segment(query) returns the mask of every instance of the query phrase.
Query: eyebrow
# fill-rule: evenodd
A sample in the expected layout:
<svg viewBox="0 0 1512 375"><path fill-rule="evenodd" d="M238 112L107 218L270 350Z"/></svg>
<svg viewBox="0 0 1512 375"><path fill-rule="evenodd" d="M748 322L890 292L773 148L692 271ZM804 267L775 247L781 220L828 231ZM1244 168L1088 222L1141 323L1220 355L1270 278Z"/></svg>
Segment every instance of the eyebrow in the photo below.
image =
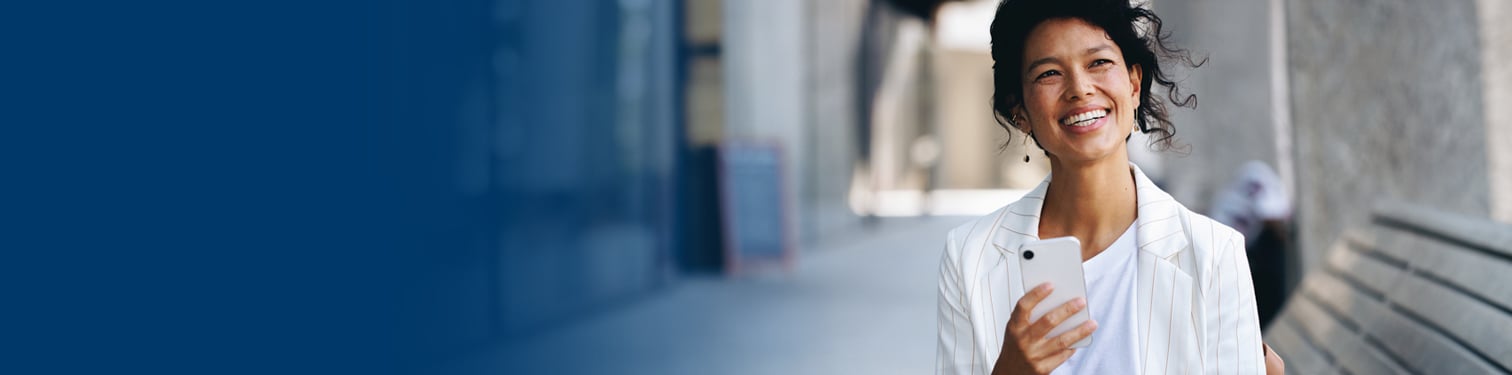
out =
<svg viewBox="0 0 1512 375"><path fill-rule="evenodd" d="M1059 61L1059 59L1052 56L1048 56L1033 61L1028 65L1026 66L1025 71L1030 71L1040 65ZM1084 51L1084 55L1090 55L1105 50L1112 50L1111 46L1106 44L1102 44L1098 46L1090 48Z"/></svg>

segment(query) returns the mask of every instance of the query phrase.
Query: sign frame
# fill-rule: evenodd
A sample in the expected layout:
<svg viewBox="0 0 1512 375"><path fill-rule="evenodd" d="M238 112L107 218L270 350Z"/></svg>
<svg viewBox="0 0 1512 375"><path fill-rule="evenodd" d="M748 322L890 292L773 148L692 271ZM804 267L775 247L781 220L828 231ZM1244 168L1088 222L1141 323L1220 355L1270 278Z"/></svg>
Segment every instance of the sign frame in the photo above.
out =
<svg viewBox="0 0 1512 375"><path fill-rule="evenodd" d="M774 268L789 272L794 268L796 253L795 239L791 209L791 194L787 188L787 168L782 145L776 142L753 140L728 140L717 144L717 175L725 275L735 277ZM776 205L776 214L775 223L768 222L767 225L775 224L779 233L777 254L752 254L746 242L742 241L742 234L749 230L755 220L763 219L750 217L742 204L751 204L748 197L742 196L741 191L749 192L753 188L769 188L775 190L776 202L767 202ZM737 186L736 183L750 183L738 179L742 169L771 168L774 177L758 186ZM754 164L759 163L771 163L766 167Z"/></svg>

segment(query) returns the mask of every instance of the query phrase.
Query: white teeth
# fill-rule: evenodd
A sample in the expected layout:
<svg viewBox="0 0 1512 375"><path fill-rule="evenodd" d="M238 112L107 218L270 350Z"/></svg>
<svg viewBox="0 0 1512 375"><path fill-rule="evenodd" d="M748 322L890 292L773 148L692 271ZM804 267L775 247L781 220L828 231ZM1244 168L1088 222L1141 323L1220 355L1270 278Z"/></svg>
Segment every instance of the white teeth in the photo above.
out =
<svg viewBox="0 0 1512 375"><path fill-rule="evenodd" d="M1061 120L1062 125L1077 126L1086 126L1091 124L1095 120L1103 118L1107 115L1107 110L1100 109L1086 112L1071 116Z"/></svg>

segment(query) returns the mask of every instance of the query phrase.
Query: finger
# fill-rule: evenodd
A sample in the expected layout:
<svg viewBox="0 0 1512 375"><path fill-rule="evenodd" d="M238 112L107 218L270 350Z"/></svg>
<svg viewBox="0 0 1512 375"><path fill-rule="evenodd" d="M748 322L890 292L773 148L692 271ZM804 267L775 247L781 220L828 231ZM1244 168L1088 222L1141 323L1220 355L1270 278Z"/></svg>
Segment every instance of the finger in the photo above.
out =
<svg viewBox="0 0 1512 375"><path fill-rule="evenodd" d="M1055 343L1058 348L1069 348L1074 344L1090 336L1098 327L1096 322L1092 320L1088 320L1073 330L1066 332L1055 338Z"/></svg>
<svg viewBox="0 0 1512 375"><path fill-rule="evenodd" d="M1043 338L1057 326L1076 313L1085 308L1086 304L1085 299L1079 297L1061 305L1047 313L1037 321L1032 323L1025 333L1027 337L1035 339Z"/></svg>
<svg viewBox="0 0 1512 375"><path fill-rule="evenodd" d="M1034 366L1038 373L1049 373L1067 361L1069 357L1075 353L1076 349L1065 349L1054 353L1047 357L1036 361Z"/></svg>
<svg viewBox="0 0 1512 375"><path fill-rule="evenodd" d="M1092 334L1097 329L1097 325L1094 320L1089 320L1079 325L1074 328L1054 337L1046 338L1038 341L1025 350L1028 357L1035 358L1043 358L1049 356L1062 350L1072 349L1071 346Z"/></svg>
<svg viewBox="0 0 1512 375"><path fill-rule="evenodd" d="M1052 292L1054 288L1049 282L1040 284L1020 298L1017 303L1010 319L1010 327L1025 327L1031 322L1030 315L1033 309L1045 298Z"/></svg>

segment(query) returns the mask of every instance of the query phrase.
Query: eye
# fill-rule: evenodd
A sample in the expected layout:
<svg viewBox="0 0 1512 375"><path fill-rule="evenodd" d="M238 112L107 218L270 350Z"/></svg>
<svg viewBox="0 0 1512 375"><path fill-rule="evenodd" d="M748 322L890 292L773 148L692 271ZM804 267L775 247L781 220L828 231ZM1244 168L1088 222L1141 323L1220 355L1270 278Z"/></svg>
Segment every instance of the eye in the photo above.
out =
<svg viewBox="0 0 1512 375"><path fill-rule="evenodd" d="M1097 67L1115 63L1112 60L1108 59L1097 59L1089 66L1092 67Z"/></svg>
<svg viewBox="0 0 1512 375"><path fill-rule="evenodd" d="M1055 70L1048 70L1035 77L1035 81L1043 80L1044 79L1061 74Z"/></svg>

